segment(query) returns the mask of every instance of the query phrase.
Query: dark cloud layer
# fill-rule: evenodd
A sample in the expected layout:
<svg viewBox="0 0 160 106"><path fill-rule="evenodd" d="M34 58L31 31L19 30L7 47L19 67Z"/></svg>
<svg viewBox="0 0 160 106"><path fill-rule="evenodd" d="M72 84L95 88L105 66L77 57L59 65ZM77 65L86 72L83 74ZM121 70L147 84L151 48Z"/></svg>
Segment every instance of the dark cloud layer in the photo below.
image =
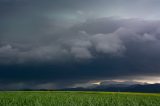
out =
<svg viewBox="0 0 160 106"><path fill-rule="evenodd" d="M23 88L57 88L68 87L78 83L82 83L94 80L129 79L135 79L139 77L150 76L159 76L160 72L159 68L160 60L160 36L160 21L134 18L126 12L127 15L116 17L105 17L107 16L116 15L110 13L116 13L112 9L108 7L110 11L105 14L102 12L105 8L104 3L113 4L120 4L118 5L113 5L122 11L120 2L115 0L111 1L105 0L95 1L87 0L84 2L69 0L67 2L61 1L25 0L0 0L0 15L1 13L0 22L0 79L1 89L14 88L20 89ZM128 9L127 5L132 3L123 0L124 7ZM145 3L150 6L149 4L150 0L141 0L141 4ZM93 15L92 11L96 9L97 9ZM104 14L102 17L99 13L100 12ZM155 0L151 3L159 2ZM126 17L129 17L127 20Z"/></svg>
<svg viewBox="0 0 160 106"><path fill-rule="evenodd" d="M35 83L39 84L44 83L52 83L53 81L54 86L60 87L72 85L72 84L84 82L92 80L110 79L119 78L124 78L128 79L130 77L144 76L155 75L160 75L159 66L160 60L159 53L159 49L160 45L159 40L159 33L160 21L148 21L133 19L115 19L105 18L103 19L89 20L84 23L75 26L68 29L63 32L61 31L57 37L51 36L49 42L42 42L38 45L34 45L34 43L30 42L30 47L27 47L27 44L22 43L18 43L6 42L2 44L0 49L1 63L1 69L0 73L1 82L10 83L16 82L31 83Z"/></svg>

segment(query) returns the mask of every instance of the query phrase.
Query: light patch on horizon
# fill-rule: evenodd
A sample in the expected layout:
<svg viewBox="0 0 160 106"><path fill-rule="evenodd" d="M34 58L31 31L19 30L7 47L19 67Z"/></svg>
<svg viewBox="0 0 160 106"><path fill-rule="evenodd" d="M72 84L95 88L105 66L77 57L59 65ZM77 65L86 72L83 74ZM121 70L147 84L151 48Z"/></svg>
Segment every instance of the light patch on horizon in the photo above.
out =
<svg viewBox="0 0 160 106"><path fill-rule="evenodd" d="M93 82L92 84L100 85L101 82Z"/></svg>
<svg viewBox="0 0 160 106"><path fill-rule="evenodd" d="M140 79L132 80L135 81L145 83L151 84L160 83L160 77L158 76L154 76L156 77L145 77Z"/></svg>

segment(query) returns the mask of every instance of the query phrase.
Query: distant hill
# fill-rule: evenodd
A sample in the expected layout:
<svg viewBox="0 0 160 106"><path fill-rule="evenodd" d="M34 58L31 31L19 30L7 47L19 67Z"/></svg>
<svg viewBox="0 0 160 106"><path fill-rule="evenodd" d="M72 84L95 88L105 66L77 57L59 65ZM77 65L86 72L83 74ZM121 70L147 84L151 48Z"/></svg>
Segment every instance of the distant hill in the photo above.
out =
<svg viewBox="0 0 160 106"><path fill-rule="evenodd" d="M145 83L128 83L125 82L121 83L102 83L99 85L95 85L95 84L91 86L87 87L81 87L71 88L55 89L26 89L28 88L24 89L13 89L13 91L100 91L115 92L137 92L152 93L160 93L160 83L151 84ZM0 91L7 91L4 89L0 89Z"/></svg>
<svg viewBox="0 0 160 106"><path fill-rule="evenodd" d="M119 92L143 92L156 93L160 93L160 84L137 84L133 85L121 84L112 84L114 85L110 84L112 85L97 85L96 87L88 88L81 88L83 87L74 88L60 89L62 90L77 91L104 91Z"/></svg>

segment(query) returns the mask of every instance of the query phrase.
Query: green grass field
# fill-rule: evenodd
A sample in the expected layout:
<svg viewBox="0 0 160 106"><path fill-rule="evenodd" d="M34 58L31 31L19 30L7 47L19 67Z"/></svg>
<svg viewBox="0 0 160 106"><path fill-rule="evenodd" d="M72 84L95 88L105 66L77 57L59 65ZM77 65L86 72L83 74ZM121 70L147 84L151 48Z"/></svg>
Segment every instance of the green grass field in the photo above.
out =
<svg viewBox="0 0 160 106"><path fill-rule="evenodd" d="M100 92L71 92L51 91L37 92L39 91L27 92L18 91L16 92L0 92L0 106L160 106L160 94L155 94L137 93L118 93Z"/></svg>

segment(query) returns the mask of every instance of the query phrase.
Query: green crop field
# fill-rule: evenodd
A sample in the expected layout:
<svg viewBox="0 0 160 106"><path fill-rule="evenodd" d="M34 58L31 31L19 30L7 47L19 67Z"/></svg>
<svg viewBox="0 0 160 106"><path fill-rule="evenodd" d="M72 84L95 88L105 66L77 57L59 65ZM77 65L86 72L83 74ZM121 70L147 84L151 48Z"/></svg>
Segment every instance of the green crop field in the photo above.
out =
<svg viewBox="0 0 160 106"><path fill-rule="evenodd" d="M99 92L75 92L49 91L41 91L43 92L35 91L30 91L32 92L24 91L26 92L20 91L16 91L18 92L0 92L0 106L160 106L160 94L156 94L138 93L119 93Z"/></svg>

